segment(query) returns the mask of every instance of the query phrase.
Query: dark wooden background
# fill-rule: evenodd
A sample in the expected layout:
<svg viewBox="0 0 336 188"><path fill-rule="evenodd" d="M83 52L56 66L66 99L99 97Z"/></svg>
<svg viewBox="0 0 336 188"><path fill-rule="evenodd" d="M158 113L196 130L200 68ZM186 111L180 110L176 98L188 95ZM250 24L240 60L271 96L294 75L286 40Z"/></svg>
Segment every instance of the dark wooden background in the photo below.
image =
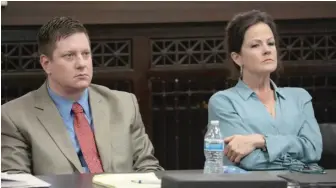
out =
<svg viewBox="0 0 336 188"><path fill-rule="evenodd" d="M207 120L207 103L210 96L215 92L232 86L235 82L228 79L230 75L230 65L224 42L224 29L227 22L235 13L253 9L258 9L269 12L275 18L281 36L280 51L286 72L275 81L281 86L303 87L312 94L316 117L319 122L336 122L336 2L331 2L8 2L8 6L1 8L2 19L1 44L1 91L2 104L39 87L45 78L38 61L36 41L36 34L39 27L53 16L72 16L85 23L90 33L94 63L94 82L111 88L135 93L139 101L140 108L147 131L154 144L157 156L165 169L191 169L202 168L204 159L203 154L203 135Z"/></svg>

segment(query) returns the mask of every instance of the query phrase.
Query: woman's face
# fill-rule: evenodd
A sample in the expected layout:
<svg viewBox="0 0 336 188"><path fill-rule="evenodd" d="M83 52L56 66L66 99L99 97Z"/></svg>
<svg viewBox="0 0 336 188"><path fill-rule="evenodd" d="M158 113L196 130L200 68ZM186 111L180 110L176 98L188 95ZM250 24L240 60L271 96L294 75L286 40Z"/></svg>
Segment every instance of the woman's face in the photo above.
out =
<svg viewBox="0 0 336 188"><path fill-rule="evenodd" d="M257 74L264 75L269 74L276 70L277 66L277 51L274 37L273 33L271 29L267 24L261 22L256 24L249 27L245 33L243 42L240 54L235 53L231 55L233 59L239 66L243 66L243 73L248 72L251 74Z"/></svg>

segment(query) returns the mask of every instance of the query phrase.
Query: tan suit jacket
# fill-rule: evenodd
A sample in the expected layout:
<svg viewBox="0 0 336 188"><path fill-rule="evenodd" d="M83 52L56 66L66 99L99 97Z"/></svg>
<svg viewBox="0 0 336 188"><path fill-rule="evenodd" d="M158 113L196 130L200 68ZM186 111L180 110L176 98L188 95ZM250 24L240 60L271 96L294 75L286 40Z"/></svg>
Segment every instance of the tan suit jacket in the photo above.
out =
<svg viewBox="0 0 336 188"><path fill-rule="evenodd" d="M65 126L56 106L48 94L46 83L37 90L31 92L21 97L2 105L1 110L1 164L2 171L23 172L30 173L36 175L59 174L67 174L77 172L84 172L78 157ZM89 88L89 102L91 109L96 142L105 172L113 172L152 171L163 170L158 161L153 155L154 151L153 147L146 133L139 111L137 100L133 94L124 92L111 90L106 87L92 84Z"/></svg>

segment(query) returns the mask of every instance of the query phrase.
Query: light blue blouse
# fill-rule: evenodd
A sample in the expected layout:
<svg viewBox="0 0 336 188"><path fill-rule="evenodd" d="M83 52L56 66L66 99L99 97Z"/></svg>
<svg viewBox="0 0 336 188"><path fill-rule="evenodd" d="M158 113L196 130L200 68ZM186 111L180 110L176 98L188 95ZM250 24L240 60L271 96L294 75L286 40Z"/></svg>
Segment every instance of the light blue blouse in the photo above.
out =
<svg viewBox="0 0 336 188"><path fill-rule="evenodd" d="M210 98L208 106L208 121L215 120L219 120L222 136L226 137L238 134L242 135L255 134L255 133L265 135L267 151L262 151L261 149L257 149L242 159L238 166L247 170L284 170L292 168L296 166L304 166L316 163L320 160L322 152L322 139L319 127L315 117L310 94L305 90L301 88L279 88L271 81L272 86L275 92L276 100L276 118L272 117L253 91L240 79L236 86L216 93ZM224 155L224 165L236 165L231 162Z"/></svg>

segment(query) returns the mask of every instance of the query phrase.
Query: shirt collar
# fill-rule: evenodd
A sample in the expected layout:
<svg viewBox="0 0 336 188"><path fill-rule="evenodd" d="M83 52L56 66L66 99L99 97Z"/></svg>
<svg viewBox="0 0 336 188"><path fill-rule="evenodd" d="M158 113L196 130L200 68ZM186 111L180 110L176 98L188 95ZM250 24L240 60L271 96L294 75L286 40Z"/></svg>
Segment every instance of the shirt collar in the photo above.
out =
<svg viewBox="0 0 336 188"><path fill-rule="evenodd" d="M235 86L236 89L240 96L245 100L247 100L254 92L253 90L249 88L247 84L245 84L240 78L238 82ZM270 79L271 84L273 89L275 90L276 94L284 99L285 99L285 96L280 87L279 89L274 82Z"/></svg>
<svg viewBox="0 0 336 188"><path fill-rule="evenodd" d="M47 85L48 91L49 94L52 99L56 105L56 106L59 110L62 117L66 119L69 119L71 116L71 111L73 103L77 102L78 103L82 106L83 109L85 114L88 115L90 114L90 111L88 99L88 89L85 89L82 95L78 101L76 101L70 100L58 95Z"/></svg>

